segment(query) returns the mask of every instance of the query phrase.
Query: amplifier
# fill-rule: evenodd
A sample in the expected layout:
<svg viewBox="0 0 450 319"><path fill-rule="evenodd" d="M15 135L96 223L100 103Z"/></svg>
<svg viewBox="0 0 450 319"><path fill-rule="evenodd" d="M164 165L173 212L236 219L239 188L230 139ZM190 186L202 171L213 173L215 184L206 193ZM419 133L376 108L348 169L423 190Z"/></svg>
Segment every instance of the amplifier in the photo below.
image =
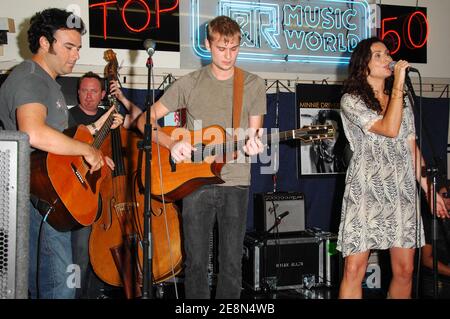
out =
<svg viewBox="0 0 450 319"><path fill-rule="evenodd" d="M343 266L343 261L342 254L336 249L337 245L337 235L329 232L323 231L317 228L313 228L311 229L307 229L306 233L307 232L312 235L319 239L322 243L322 250L323 259L322 257L323 267L323 276L321 282L324 286L329 287L339 287L340 281L342 276Z"/></svg>
<svg viewBox="0 0 450 319"><path fill-rule="evenodd" d="M278 229L278 233L291 232L296 232L305 230L305 207L304 194L297 192L278 192L274 193L258 193L254 194L254 224L256 232L264 232L269 230L276 224L278 216L285 216L279 220ZM276 228L271 232L277 232Z"/></svg>
<svg viewBox="0 0 450 319"><path fill-rule="evenodd" d="M29 232L29 201L30 155L29 136L25 133L16 131L0 130L0 299L24 299L28 298L28 286Z"/></svg>
<svg viewBox="0 0 450 319"><path fill-rule="evenodd" d="M243 285L255 291L268 289L273 290L294 289L302 287L309 288L323 284L324 275L323 242L321 239L310 235L304 232L290 233L288 236L281 234L276 238L265 238L257 233L250 233L246 235L244 242L243 273Z"/></svg>
<svg viewBox="0 0 450 319"><path fill-rule="evenodd" d="M243 272L243 283L245 287L258 291L269 289L276 290L319 287L339 287L343 263L341 255L336 249L337 235L316 229L308 229L307 231L279 234L276 239L274 235L265 235L255 232L246 234L244 245Z"/></svg>

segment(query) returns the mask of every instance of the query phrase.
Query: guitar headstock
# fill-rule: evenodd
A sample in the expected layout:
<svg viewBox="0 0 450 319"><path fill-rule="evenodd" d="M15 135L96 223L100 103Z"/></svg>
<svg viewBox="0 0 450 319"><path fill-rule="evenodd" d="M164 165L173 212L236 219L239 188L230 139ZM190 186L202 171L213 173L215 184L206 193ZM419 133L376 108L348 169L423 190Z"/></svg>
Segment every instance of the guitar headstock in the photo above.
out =
<svg viewBox="0 0 450 319"><path fill-rule="evenodd" d="M294 131L295 139L299 139L306 143L327 139L335 139L335 128L331 125L308 125Z"/></svg>

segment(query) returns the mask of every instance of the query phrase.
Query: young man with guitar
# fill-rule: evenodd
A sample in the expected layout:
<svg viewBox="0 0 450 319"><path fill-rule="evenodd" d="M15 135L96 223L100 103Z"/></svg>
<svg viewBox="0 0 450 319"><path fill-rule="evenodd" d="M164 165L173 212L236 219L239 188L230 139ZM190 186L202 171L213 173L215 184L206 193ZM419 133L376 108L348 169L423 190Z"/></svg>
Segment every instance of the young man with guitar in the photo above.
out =
<svg viewBox="0 0 450 319"><path fill-rule="evenodd" d="M104 158L101 152L90 144L71 138L61 133L68 126L68 111L64 97L58 84L55 80L57 76L70 73L79 57L79 51L81 47L81 36L85 31L84 24L80 18L64 10L52 8L36 13L31 19L28 34L29 47L33 55L31 60L27 60L16 66L0 89L0 117L7 130L19 130L28 134L31 147L35 149L55 154L64 155L81 156L88 165L90 174L100 170L106 161L112 166L112 160ZM73 273L73 269L69 267L72 263L71 233L58 231L48 224L34 206L30 202L30 227L29 290L31 298L74 298L75 288L70 277ZM57 214L53 210L50 214Z"/></svg>
<svg viewBox="0 0 450 319"><path fill-rule="evenodd" d="M207 30L206 48L211 52L212 63L181 78L171 85L164 95L150 109L151 124L157 128L157 120L172 111L186 107L187 119L187 129L191 130L203 128L203 137L207 139L209 135L215 135L217 128L209 130L204 127L218 126L228 131L232 128L246 130L248 140L243 147L237 160L230 164L230 158L225 159L220 176L224 184L204 185L183 198L183 210L182 214L185 257L185 298L210 298L207 270L210 233L217 218L219 235L219 273L215 298L239 298L241 291L241 263L246 224L250 177L250 164L248 158L241 154L254 155L263 152L263 146L261 141L263 117L266 111L266 96L264 81L255 75L241 70L235 67L240 45L241 33L239 25L229 17L220 16L209 22ZM176 136L171 136L160 131L153 133L153 141L158 142L160 146L169 149L174 169L191 158L197 149L189 141L177 140ZM143 113L138 119L137 126L143 132L147 113ZM158 153L157 149L153 149L153 154ZM152 179L158 178L152 173Z"/></svg>

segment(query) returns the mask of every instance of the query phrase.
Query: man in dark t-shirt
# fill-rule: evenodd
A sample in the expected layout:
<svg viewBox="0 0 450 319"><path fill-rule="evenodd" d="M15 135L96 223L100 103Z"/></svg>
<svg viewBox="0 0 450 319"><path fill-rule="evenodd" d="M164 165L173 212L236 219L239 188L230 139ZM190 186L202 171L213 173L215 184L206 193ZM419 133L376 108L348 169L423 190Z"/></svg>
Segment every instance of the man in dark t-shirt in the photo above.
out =
<svg viewBox="0 0 450 319"><path fill-rule="evenodd" d="M87 125L94 122L103 115L107 111L104 109L99 107L99 106L105 95L103 80L96 74L92 72L88 72L81 77L78 82L78 94L79 104L69 109L69 127L76 126L82 124Z"/></svg>
<svg viewBox="0 0 450 319"><path fill-rule="evenodd" d="M99 106L106 93L104 89L104 83L100 76L92 72L88 72L78 79L78 96L79 104L69 109L69 127L77 126L81 124L86 125L91 125L107 111ZM73 262L80 267L80 285L77 289L75 298L80 299L95 298L98 293L103 286L101 282L95 275L89 263L89 238L91 231L91 225L77 230L72 231L72 250ZM94 127L94 131L100 128Z"/></svg>
<svg viewBox="0 0 450 319"><path fill-rule="evenodd" d="M69 119L68 126L71 127L82 124L87 125L97 121L102 115L106 113L105 109L99 106L104 98L106 93L104 82L102 78L97 74L91 71L84 74L78 81L78 92L77 90L79 104L69 109ZM120 84L117 80L114 80L109 83L109 93L117 99L124 108L120 110L126 112L125 119L121 119L125 128L129 128L134 123L132 123L142 112L140 108L126 97L122 92ZM93 128L97 130L100 128Z"/></svg>

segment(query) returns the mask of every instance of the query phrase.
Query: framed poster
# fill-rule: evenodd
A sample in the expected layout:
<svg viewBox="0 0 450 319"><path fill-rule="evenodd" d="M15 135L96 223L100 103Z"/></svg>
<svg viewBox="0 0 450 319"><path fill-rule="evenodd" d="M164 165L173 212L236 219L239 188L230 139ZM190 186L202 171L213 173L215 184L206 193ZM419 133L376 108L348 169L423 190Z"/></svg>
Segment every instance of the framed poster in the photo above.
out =
<svg viewBox="0 0 450 319"><path fill-rule="evenodd" d="M346 154L349 149L347 140L343 131L342 122L340 115L340 102L342 86L338 85L296 84L296 95L298 128L307 125L332 125L335 130L334 138L324 139L308 143L301 143L299 147L298 156L298 163L299 175L315 175L345 173L347 167Z"/></svg>

